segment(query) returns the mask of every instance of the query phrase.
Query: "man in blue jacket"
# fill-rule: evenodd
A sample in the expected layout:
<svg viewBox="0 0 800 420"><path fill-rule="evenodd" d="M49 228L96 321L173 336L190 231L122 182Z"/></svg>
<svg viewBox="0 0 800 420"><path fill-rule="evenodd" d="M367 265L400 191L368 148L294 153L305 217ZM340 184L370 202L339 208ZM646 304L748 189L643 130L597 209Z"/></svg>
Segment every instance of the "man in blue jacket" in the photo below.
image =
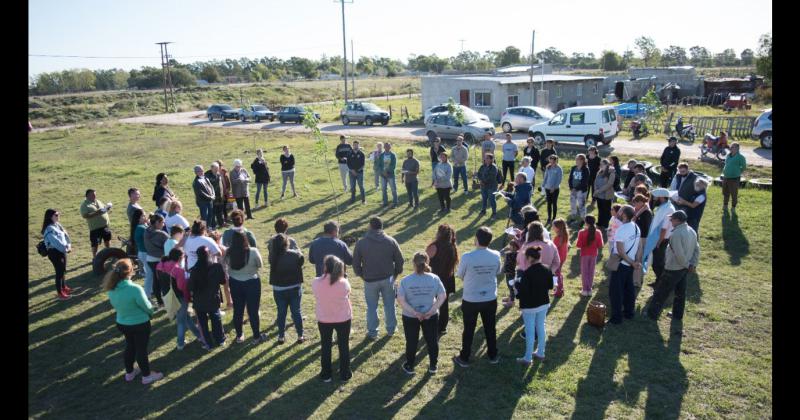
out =
<svg viewBox="0 0 800 420"><path fill-rule="evenodd" d="M513 193L503 192L503 195L510 207L510 218L516 226L522 226L524 223L524 219L521 213L521 209L525 206L531 204L530 200L532 189L532 185L527 180L527 174L520 172L515 176L515 185Z"/></svg>

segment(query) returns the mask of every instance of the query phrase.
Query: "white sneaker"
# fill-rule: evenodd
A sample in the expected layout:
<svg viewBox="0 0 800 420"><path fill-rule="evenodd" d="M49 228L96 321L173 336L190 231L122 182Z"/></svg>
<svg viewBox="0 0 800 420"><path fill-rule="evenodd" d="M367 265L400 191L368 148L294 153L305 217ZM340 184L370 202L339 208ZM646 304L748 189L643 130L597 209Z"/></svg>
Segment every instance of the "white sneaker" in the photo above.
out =
<svg viewBox="0 0 800 420"><path fill-rule="evenodd" d="M152 383L163 378L164 377L163 373L157 372L150 372L152 373L148 376L143 376L142 379L142 383L143 385L147 385Z"/></svg>

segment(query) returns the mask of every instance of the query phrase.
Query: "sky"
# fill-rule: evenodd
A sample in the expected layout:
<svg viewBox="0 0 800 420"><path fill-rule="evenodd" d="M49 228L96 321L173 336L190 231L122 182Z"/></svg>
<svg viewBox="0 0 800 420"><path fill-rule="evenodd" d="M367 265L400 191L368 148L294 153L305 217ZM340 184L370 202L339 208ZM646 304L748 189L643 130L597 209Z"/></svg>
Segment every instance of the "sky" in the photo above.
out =
<svg viewBox="0 0 800 420"><path fill-rule="evenodd" d="M531 47L531 31L536 30L534 53L553 46L568 55L575 52L600 54L605 48L622 53L626 48L635 51L634 39L642 35L652 37L660 49L676 44L688 50L693 45L705 46L714 54L731 47L739 54L745 47L757 51L759 35L772 32L772 6L770 0L652 0L625 3L576 0L541 1L515 0L355 0L345 4L348 57L352 38L356 56L384 56L406 61L411 54L436 54L441 57L457 55L462 48L475 51L500 50L511 44L527 55ZM168 51L180 63L230 58L274 56L285 59L294 56L318 59L324 55L342 55L342 12L339 0L269 0L258 2L218 0L141 0L135 1L113 0L29 0L28 75L74 68L104 69L117 68L128 70L148 65L160 68L159 41L172 41ZM38 57L31 55L71 55L115 58L84 58ZM725 22L739 22L736 28L726 27Z"/></svg>

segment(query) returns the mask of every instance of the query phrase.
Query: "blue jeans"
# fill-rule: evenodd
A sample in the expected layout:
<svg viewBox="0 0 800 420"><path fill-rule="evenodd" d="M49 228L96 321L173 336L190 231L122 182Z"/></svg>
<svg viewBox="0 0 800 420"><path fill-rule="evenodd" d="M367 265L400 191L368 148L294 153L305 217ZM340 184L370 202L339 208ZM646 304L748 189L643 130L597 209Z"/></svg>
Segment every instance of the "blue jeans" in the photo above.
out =
<svg viewBox="0 0 800 420"><path fill-rule="evenodd" d="M215 221L212 216L213 216L213 202L209 201L210 202L198 202L197 204L200 211L200 216L202 220L206 222L206 225L210 228L215 228Z"/></svg>
<svg viewBox="0 0 800 420"><path fill-rule="evenodd" d="M152 298L153 288L153 282L154 274L150 267L147 263L147 253L140 250L136 253L140 263L144 268L145 273L144 286L145 293L148 298Z"/></svg>
<svg viewBox="0 0 800 420"><path fill-rule="evenodd" d="M187 330L191 331L199 340L203 341L200 332L195 323L189 315L188 312L188 304L184 299L179 299L181 305L176 314L177 334L177 345L182 348L185 344L185 335Z"/></svg>
<svg viewBox="0 0 800 420"><path fill-rule="evenodd" d="M543 358L545 355L546 339L545 320L549 308L549 304L546 304L547 308L546 308L534 313L523 312L522 315L524 323L524 327L526 336L526 346L525 355L522 357L527 361L531 361L534 351L534 341L537 336L539 342L536 351L536 355Z"/></svg>
<svg viewBox="0 0 800 420"><path fill-rule="evenodd" d="M611 307L611 316L609 320L610 323L618 323L622 322L622 316L629 319L634 317L635 291L633 283L633 268L624 264L620 263L617 270L612 273L609 286L609 296Z"/></svg>
<svg viewBox="0 0 800 420"><path fill-rule="evenodd" d="M264 204L266 205L268 202L268 192L267 188L268 184L266 183L256 183L257 190L256 193L255 200L255 204L258 205L261 190L262 190L263 187L264 197Z"/></svg>
<svg viewBox="0 0 800 420"><path fill-rule="evenodd" d="M225 337L222 323L220 310L217 308L214 312L208 312L196 311L196 313L203 338L207 345L211 347L216 347L225 342ZM211 324L211 332L209 332L208 322L210 318ZM213 335L213 341L211 338Z"/></svg>
<svg viewBox="0 0 800 420"><path fill-rule="evenodd" d="M277 291L273 291L273 295L277 306L277 324L279 337L284 337L287 312L287 307L291 309L291 315L298 337L303 337L303 323L301 311L301 301L302 291L300 287L290 289Z"/></svg>
<svg viewBox="0 0 800 420"><path fill-rule="evenodd" d="M495 190L488 188L481 188L482 203L482 207L481 211L485 213L487 205L487 199L490 204L492 209L493 216L496 212L496 199L494 195Z"/></svg>
<svg viewBox="0 0 800 420"><path fill-rule="evenodd" d="M463 180L463 184L464 188L463 189L465 192L468 191L468 187L467 173L466 166L453 166L453 175L454 179L453 183L454 191L458 191L458 181L460 176Z"/></svg>
<svg viewBox="0 0 800 420"><path fill-rule="evenodd" d="M434 180L435 169L439 162L433 162L431 163L432 169L432 183L435 179Z"/></svg>
<svg viewBox="0 0 800 420"><path fill-rule="evenodd" d="M405 184L408 196L408 202L409 206L419 207L418 181L416 180L407 182Z"/></svg>
<svg viewBox="0 0 800 420"><path fill-rule="evenodd" d="M351 196L351 201L355 201L356 185L357 183L360 190L361 198L362 202L365 201L365 197L364 182L363 180L364 176L363 171L361 172L357 172L357 175L353 176L352 172L349 172L349 177Z"/></svg>
<svg viewBox="0 0 800 420"><path fill-rule="evenodd" d="M230 291L233 304L233 322L237 337L243 336L243 317L246 308L247 310L250 325L255 338L260 337L260 329L259 306L261 294L261 284L260 279L256 277L245 281L241 281L236 279L230 279Z"/></svg>
<svg viewBox="0 0 800 420"><path fill-rule="evenodd" d="M398 204L398 200L397 195L395 178L394 176L388 177L381 176L382 192L383 206L387 206L388 204L387 183L391 188L393 200L393 204L396 205Z"/></svg>
<svg viewBox="0 0 800 420"><path fill-rule="evenodd" d="M364 283L364 289L367 306L367 321L368 335L372 337L377 337L379 323L378 312L379 297L383 298L385 321L387 334L392 335L396 330L397 322L394 303L396 298L393 277L380 280Z"/></svg>

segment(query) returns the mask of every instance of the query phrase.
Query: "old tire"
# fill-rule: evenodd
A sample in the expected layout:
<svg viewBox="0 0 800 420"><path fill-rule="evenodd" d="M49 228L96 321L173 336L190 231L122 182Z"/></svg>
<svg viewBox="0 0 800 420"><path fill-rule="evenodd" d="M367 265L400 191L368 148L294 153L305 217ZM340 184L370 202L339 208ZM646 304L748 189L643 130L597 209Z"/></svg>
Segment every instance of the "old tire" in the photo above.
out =
<svg viewBox="0 0 800 420"><path fill-rule="evenodd" d="M729 147L725 147L720 150L718 150L716 154L716 158L720 161L724 161L728 156L730 152L730 148Z"/></svg>
<svg viewBox="0 0 800 420"><path fill-rule="evenodd" d="M771 149L772 147L772 133L771 131L767 131L763 133L762 133L760 137L760 142L762 147L766 149Z"/></svg>
<svg viewBox="0 0 800 420"><path fill-rule="evenodd" d="M98 276L104 275L113 263L121 259L130 258L125 250L118 248L108 247L110 248L105 248L99 251L92 262L93 273Z"/></svg>
<svg viewBox="0 0 800 420"><path fill-rule="evenodd" d="M470 133L465 133L464 135L464 139L467 144L473 144L475 140L474 136Z"/></svg>
<svg viewBox="0 0 800 420"><path fill-rule="evenodd" d="M513 129L509 122L504 122L502 125L502 129L504 133L511 133Z"/></svg>
<svg viewBox="0 0 800 420"><path fill-rule="evenodd" d="M587 149L591 147L597 147L598 139L594 136L586 136L584 139L584 143L587 148Z"/></svg>
<svg viewBox="0 0 800 420"><path fill-rule="evenodd" d="M246 118L243 114L240 118L241 122L244 123L246 122Z"/></svg>
<svg viewBox="0 0 800 420"><path fill-rule="evenodd" d="M279 118L279 120L280 124L284 124L285 122L286 121L282 118Z"/></svg>
<svg viewBox="0 0 800 420"><path fill-rule="evenodd" d="M752 179L748 182L752 185L760 189L766 189L771 190L772 186L772 179L770 178L761 178L757 179Z"/></svg>
<svg viewBox="0 0 800 420"><path fill-rule="evenodd" d="M344 116L342 118L342 124L345 125L349 125L350 123L350 119L348 117Z"/></svg>
<svg viewBox="0 0 800 420"><path fill-rule="evenodd" d="M381 120L381 125L384 126L386 126L387 125L389 121L387 120L383 120L382 122Z"/></svg>

